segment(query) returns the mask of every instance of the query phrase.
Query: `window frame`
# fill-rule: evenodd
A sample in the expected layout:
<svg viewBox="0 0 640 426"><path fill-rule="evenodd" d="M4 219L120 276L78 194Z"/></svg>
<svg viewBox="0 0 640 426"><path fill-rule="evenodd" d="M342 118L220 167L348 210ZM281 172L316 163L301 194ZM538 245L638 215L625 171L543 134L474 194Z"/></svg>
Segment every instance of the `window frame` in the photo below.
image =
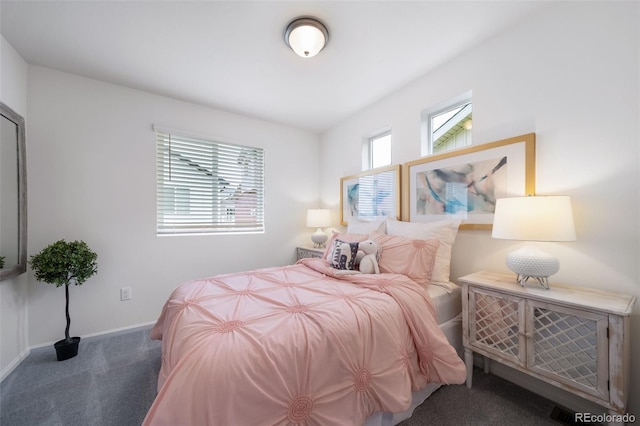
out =
<svg viewBox="0 0 640 426"><path fill-rule="evenodd" d="M363 171L377 168L386 167L392 165L392 148L393 140L391 127L372 133L366 137L363 142L363 153L362 158L363 162L362 167ZM377 140L389 137L389 162L385 164L379 164L374 166L375 149L374 144Z"/></svg>
<svg viewBox="0 0 640 426"><path fill-rule="evenodd" d="M430 108L426 109L421 112L421 155L425 156L443 153L453 149L446 149L438 152L434 152L434 144L432 126L433 118L441 115L445 113L469 104L472 112L473 106L472 91L468 91L452 99L440 103ZM472 145L472 142L465 145L466 146Z"/></svg>
<svg viewBox="0 0 640 426"><path fill-rule="evenodd" d="M265 233L265 211L264 204L265 153L263 148L230 142L217 138L198 136L181 131L176 131L153 126L156 136L156 236L189 235L244 234Z"/></svg>

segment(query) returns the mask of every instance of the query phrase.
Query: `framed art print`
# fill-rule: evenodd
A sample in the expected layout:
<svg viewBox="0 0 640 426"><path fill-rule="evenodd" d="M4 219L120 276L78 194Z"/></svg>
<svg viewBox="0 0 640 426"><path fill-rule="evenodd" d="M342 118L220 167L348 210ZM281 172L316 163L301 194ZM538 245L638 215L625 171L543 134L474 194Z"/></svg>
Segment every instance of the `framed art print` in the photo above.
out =
<svg viewBox="0 0 640 426"><path fill-rule="evenodd" d="M346 226L351 218L366 220L382 219L389 217L400 218L400 181L401 165L393 165L363 172L356 175L345 177L340 179L341 191L341 224Z"/></svg>
<svg viewBox="0 0 640 426"><path fill-rule="evenodd" d="M470 147L424 158L405 164L406 181L408 181L406 199L408 199L408 220L415 222L426 222L446 218L461 218L461 228L474 229L491 229L495 204L498 198L532 195L535 193L535 134L531 133L511 138Z"/></svg>

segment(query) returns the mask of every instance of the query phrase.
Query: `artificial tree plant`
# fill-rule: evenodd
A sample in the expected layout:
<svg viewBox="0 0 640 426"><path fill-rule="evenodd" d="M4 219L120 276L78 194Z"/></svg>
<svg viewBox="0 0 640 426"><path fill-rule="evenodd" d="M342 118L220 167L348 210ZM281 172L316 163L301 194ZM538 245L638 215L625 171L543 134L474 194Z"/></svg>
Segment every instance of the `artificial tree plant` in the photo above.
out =
<svg viewBox="0 0 640 426"><path fill-rule="evenodd" d="M65 339L59 341L54 344L59 361L76 356L78 348L80 337L70 337L69 331L70 327L69 302L69 284L81 285L89 278L97 273L97 254L90 250L84 241L67 242L62 239L45 248L37 254L32 256L29 263L34 272L36 280L52 284L58 287L64 285L65 289L66 304L65 309L66 318Z"/></svg>

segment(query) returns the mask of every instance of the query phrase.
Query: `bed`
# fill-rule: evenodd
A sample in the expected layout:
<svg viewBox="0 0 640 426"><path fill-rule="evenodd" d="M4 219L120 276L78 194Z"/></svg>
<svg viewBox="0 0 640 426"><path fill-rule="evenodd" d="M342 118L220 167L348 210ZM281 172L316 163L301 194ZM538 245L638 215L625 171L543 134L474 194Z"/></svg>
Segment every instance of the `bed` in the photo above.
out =
<svg viewBox="0 0 640 426"><path fill-rule="evenodd" d="M380 274L363 274L333 267L329 253L322 259L302 259L295 264L196 280L180 285L169 297L152 331L152 338L162 340L162 364L158 380L158 394L144 421L144 425L264 425L306 424L329 425L392 425L409 416L413 409L442 384L462 384L466 377L465 367L460 358L460 290L452 283L432 281L438 251L442 244L438 239L417 239L375 232L370 234L335 234L330 241L373 239L381 245Z"/></svg>
<svg viewBox="0 0 640 426"><path fill-rule="evenodd" d="M438 319L439 327L460 358L463 356L462 335L461 292L461 287L455 283L449 282L429 286L427 290L436 310ZM416 408L421 404L434 392L443 385L439 383L428 383L425 387L417 391L412 392L412 399L409 408L401 412L392 413L390 412L377 412L368 417L365 426L389 426L396 425L402 421L410 418Z"/></svg>

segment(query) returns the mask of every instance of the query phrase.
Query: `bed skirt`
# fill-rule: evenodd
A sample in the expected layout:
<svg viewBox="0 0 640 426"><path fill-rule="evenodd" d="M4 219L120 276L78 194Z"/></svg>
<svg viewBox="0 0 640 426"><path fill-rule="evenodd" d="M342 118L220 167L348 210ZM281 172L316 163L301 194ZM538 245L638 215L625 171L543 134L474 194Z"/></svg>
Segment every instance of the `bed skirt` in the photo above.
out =
<svg viewBox="0 0 640 426"><path fill-rule="evenodd" d="M429 383L422 389L412 394L412 401L410 406L406 411L399 413L393 413L377 412L367 418L364 426L393 426L411 417L415 409L421 404L434 392L442 385L435 383ZM462 315L458 314L457 316L441 324L440 327L450 343L456 350L462 360L463 349L462 344Z"/></svg>

